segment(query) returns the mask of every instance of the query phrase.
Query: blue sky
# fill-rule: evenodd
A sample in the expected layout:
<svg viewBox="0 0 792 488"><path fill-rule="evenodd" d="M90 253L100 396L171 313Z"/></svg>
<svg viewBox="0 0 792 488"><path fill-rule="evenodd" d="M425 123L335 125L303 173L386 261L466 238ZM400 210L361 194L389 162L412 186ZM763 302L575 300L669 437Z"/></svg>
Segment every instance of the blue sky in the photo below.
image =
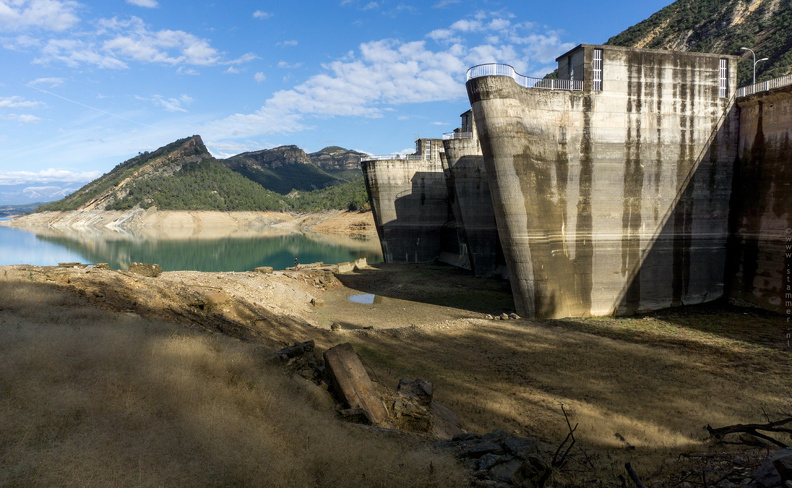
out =
<svg viewBox="0 0 792 488"><path fill-rule="evenodd" d="M389 154L412 148L415 137L439 137L459 125L459 115L469 108L464 86L466 68L482 62L511 63L521 74L540 77L554 68L554 58L580 43L598 44L670 4L672 0L550 1L368 0L279 1L129 0L0 0L0 204L17 202L9 194L26 190L33 202L47 192L71 191L142 151L153 150L179 138L200 134L213 156L220 157L294 143L310 153L332 144L375 154Z"/></svg>

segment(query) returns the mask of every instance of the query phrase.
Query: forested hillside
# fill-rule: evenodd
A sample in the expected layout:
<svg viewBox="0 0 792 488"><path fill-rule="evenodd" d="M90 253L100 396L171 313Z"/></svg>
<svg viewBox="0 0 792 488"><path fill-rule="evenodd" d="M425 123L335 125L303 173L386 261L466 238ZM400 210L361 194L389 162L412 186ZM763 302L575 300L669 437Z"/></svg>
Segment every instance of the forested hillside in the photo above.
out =
<svg viewBox="0 0 792 488"><path fill-rule="evenodd" d="M753 74L753 57L750 52L740 49L744 46L755 51L757 59L770 58L756 65L757 82L792 73L792 0L678 0L640 23L609 39L608 44L632 47L718 53L722 54L743 55L743 59L738 68L738 85L743 86L751 83Z"/></svg>
<svg viewBox="0 0 792 488"><path fill-rule="evenodd" d="M247 177L245 171L235 171L228 167L228 161L218 161L208 152L199 135L173 142L151 153L143 153L120 164L108 173L61 200L38 207L38 211L94 210L124 210L156 207L161 210L277 211L295 211L304 212L331 209L368 209L368 200L362 176L348 182L324 171L311 161L303 151L294 145L242 155L235 160L243 167L256 167L259 175L265 173L276 181L275 191ZM349 173L347 149L338 148L332 152L336 157L337 171ZM299 183L296 188L309 191L294 191L291 182ZM290 195L281 194L278 189Z"/></svg>
<svg viewBox="0 0 792 488"><path fill-rule="evenodd" d="M344 181L338 177L330 174L315 164L303 150L296 146L290 145L252 152L248 152L237 155L222 161L230 169L268 189L284 195L294 190L303 191L309 191L323 188Z"/></svg>

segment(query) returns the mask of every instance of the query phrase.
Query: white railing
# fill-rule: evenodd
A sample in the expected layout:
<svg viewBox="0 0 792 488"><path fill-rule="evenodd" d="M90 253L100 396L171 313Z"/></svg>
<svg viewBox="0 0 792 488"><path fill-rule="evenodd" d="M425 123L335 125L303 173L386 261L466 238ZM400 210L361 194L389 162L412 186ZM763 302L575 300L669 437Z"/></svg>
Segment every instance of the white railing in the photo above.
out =
<svg viewBox="0 0 792 488"><path fill-rule="evenodd" d="M393 154L391 155L367 155L361 157L361 162L366 161L396 160L420 160L429 159L428 156L423 155L409 154Z"/></svg>
<svg viewBox="0 0 792 488"><path fill-rule="evenodd" d="M736 93L737 98L750 95L789 85L792 85L792 74L770 80L739 88Z"/></svg>
<svg viewBox="0 0 792 488"><path fill-rule="evenodd" d="M468 69L467 74L467 80L480 77L489 76L502 76L511 77L517 84L526 88L532 88L556 90L583 91L583 80L565 80L545 78L534 78L525 76L516 72L512 66L504 64L493 63L474 66Z"/></svg>
<svg viewBox="0 0 792 488"><path fill-rule="evenodd" d="M464 139L473 139L473 132L451 132L449 133L443 133L443 140Z"/></svg>

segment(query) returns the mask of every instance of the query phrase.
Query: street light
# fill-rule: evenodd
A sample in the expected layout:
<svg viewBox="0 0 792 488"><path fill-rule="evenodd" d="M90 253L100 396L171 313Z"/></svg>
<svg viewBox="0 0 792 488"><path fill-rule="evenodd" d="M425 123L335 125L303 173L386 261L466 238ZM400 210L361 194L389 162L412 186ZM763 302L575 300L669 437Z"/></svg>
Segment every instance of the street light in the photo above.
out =
<svg viewBox="0 0 792 488"><path fill-rule="evenodd" d="M757 83L756 82L756 66L758 62L765 61L769 59L770 58L764 58L757 60L756 61L756 56L754 51L751 49L746 47L742 47L739 49L743 50L747 50L751 52L753 56L753 84Z"/></svg>

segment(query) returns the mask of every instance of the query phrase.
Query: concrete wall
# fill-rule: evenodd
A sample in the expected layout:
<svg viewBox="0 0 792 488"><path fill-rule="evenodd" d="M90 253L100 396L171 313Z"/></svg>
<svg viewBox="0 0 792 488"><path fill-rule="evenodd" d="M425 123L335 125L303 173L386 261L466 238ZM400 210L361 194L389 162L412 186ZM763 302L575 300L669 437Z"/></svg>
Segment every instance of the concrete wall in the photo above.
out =
<svg viewBox="0 0 792 488"><path fill-rule="evenodd" d="M427 156L419 159L366 160L361 163L385 262L392 263L431 263L440 257L443 239L448 233L447 227L453 218L449 210L448 193L444 173L444 154L442 150L442 140L417 140L417 151L414 157Z"/></svg>
<svg viewBox="0 0 792 488"><path fill-rule="evenodd" d="M722 295L726 245L728 208L736 150L732 142L738 125L732 99L718 97L718 72L720 56L583 45L584 92L557 91L521 88L509 77L476 77L467 83L493 199L495 214L518 313L525 316L544 317L600 315L635 312L715 299ZM592 48L603 49L603 91L591 91ZM736 90L736 57L726 57L730 61L729 94Z"/></svg>
<svg viewBox="0 0 792 488"><path fill-rule="evenodd" d="M792 86L782 88L740 99L739 159L735 167L729 265L727 272L730 297L786 315L792 307L792 286L789 275L792 265L792 235L792 130Z"/></svg>
<svg viewBox="0 0 792 488"><path fill-rule="evenodd" d="M444 140L445 152L448 163L447 178L449 186L449 195L457 224L461 232L461 240L465 244L470 267L476 276L504 276L506 272L505 260L501 249L488 180L480 145L477 137ZM461 132L465 132L464 122Z"/></svg>

